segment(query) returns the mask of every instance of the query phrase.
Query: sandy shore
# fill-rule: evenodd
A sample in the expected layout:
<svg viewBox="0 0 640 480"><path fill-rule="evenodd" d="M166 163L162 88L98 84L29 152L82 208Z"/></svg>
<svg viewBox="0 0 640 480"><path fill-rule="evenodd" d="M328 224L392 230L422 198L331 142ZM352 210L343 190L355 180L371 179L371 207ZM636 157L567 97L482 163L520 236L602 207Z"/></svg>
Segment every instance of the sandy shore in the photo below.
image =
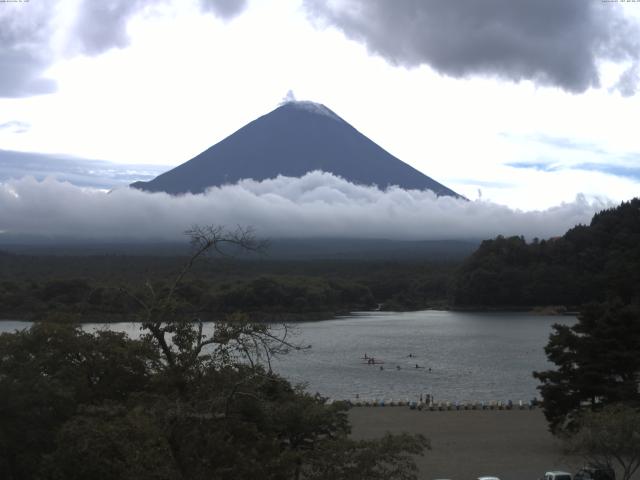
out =
<svg viewBox="0 0 640 480"><path fill-rule="evenodd" d="M420 479L474 479L483 475L497 476L502 480L537 480L550 470L564 470L573 474L582 463L579 459L564 456L558 443L547 430L547 425L541 410L431 411L410 410L406 407L355 407L350 412L354 438L372 438L382 436L385 432L396 433L421 433L431 440L432 449L416 460L420 469Z"/></svg>

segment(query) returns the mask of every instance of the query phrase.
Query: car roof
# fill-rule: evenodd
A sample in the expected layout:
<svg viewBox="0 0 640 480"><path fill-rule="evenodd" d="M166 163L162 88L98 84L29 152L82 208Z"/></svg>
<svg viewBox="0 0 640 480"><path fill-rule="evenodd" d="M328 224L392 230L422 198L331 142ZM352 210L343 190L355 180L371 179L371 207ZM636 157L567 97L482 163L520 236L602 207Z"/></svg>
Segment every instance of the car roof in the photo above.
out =
<svg viewBox="0 0 640 480"><path fill-rule="evenodd" d="M501 480L497 477L493 476L482 476L477 478L479 479L477 480Z"/></svg>
<svg viewBox="0 0 640 480"><path fill-rule="evenodd" d="M549 471L544 474L546 475L567 475L571 476L571 474L567 472L561 471Z"/></svg>

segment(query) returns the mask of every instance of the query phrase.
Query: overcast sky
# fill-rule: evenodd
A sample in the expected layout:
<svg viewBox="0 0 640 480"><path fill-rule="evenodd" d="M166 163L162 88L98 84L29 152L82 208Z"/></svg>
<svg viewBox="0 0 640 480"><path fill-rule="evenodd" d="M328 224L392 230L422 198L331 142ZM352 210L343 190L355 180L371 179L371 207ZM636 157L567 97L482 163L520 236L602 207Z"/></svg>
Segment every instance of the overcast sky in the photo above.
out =
<svg viewBox="0 0 640 480"><path fill-rule="evenodd" d="M43 174L51 164L50 173L81 186L102 186L115 178L127 180L139 170L141 179L186 161L255 118L274 109L290 89L298 99L323 103L389 152L466 197L521 210L548 209L562 204L595 205L629 199L640 194L640 136L638 132L640 60L640 3L593 0L392 0L34 0L0 3L0 178L5 192L17 190L6 183L21 172ZM108 173L107 162L120 163L125 174ZM38 191L32 184L24 193Z"/></svg>

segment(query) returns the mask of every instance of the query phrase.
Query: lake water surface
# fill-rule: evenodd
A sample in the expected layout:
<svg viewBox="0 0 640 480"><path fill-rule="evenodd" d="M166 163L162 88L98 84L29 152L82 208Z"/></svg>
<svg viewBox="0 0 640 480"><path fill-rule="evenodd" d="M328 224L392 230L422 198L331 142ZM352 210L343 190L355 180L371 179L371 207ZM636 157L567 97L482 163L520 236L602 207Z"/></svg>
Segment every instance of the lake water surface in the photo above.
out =
<svg viewBox="0 0 640 480"><path fill-rule="evenodd" d="M309 391L338 399L355 399L357 394L362 399L417 399L420 394L432 394L436 400L459 401L529 400L537 395L537 382L531 375L532 371L550 368L543 351L553 323L574 324L575 317L554 317L520 313L466 313L446 311L420 311L416 312L366 312L331 320L296 324L296 343L313 345L311 349L292 352L274 362L274 369L295 383L307 382ZM139 334L139 324L106 324L109 329L128 332L133 338ZM29 327L27 322L0 322L0 332ZM362 358L365 354L385 364L371 366ZM105 325L85 324L86 329L101 328Z"/></svg>

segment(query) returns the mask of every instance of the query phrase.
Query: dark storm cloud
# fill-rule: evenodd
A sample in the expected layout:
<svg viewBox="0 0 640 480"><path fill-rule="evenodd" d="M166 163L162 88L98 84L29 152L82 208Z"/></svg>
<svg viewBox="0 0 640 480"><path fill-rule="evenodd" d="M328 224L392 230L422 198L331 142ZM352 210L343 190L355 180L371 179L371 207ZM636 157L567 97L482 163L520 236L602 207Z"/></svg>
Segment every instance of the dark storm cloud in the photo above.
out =
<svg viewBox="0 0 640 480"><path fill-rule="evenodd" d="M640 81L640 69L637 63L630 68L623 72L616 85L617 90L624 96L627 97L632 96L636 93L637 87Z"/></svg>
<svg viewBox="0 0 640 480"><path fill-rule="evenodd" d="M300 178L282 177L262 181L244 180L236 184L212 188L203 194L174 196L163 193L150 193L128 188L117 188L108 194L49 179L40 182L30 178L0 183L0 235L45 235L51 237L99 238L103 241L118 238L179 240L184 230L195 224L240 225L253 226L260 236L275 238L357 238L409 240L475 239L492 237L498 234L545 238L560 235L575 224L588 222L595 212L611 205L600 202L590 202L580 196L574 201L541 211L524 212L488 202L436 196L432 191L405 190L394 186L383 191L371 186L355 185L331 174L315 171Z"/></svg>
<svg viewBox="0 0 640 480"><path fill-rule="evenodd" d="M85 0L80 3L75 27L74 38L77 46L81 52L91 55L99 54L112 48L123 48L130 42L127 32L127 24L130 17L147 6L157 3L161 0L105 0L101 1Z"/></svg>
<svg viewBox="0 0 640 480"><path fill-rule="evenodd" d="M370 51L379 54L394 64L409 66L427 64L440 73L455 77L474 75L495 76L513 81L532 80L538 84L556 86L574 93L600 86L598 63L603 60L629 61L633 64L621 77L617 87L624 96L635 93L638 77L637 65L640 55L640 26L624 17L618 5L597 0L454 0L347 0L331 2L327 0L303 0L311 20L338 27L349 37L365 43Z"/></svg>
<svg viewBox="0 0 640 480"><path fill-rule="evenodd" d="M0 3L0 97L22 97L55 92L56 86L54 81L43 77L44 72L48 66L50 53L47 44L51 29L49 21L54 12L55 2L31 2L27 3Z"/></svg>
<svg viewBox="0 0 640 480"><path fill-rule="evenodd" d="M99 54L112 48L123 48L129 44L127 25L129 20L132 16L157 5L170 3L170 0L83 0L79 7L74 38L77 46L81 52L91 55ZM243 11L247 4L247 0L199 0L200 7L205 12L211 12L217 16L226 20L235 17ZM175 5L180 5L176 0Z"/></svg>
<svg viewBox="0 0 640 480"><path fill-rule="evenodd" d="M60 4L59 0L22 2L0 2L0 97L22 97L55 92L57 83L42 76L53 61L54 55L50 48L53 32L60 27L55 25L55 13ZM181 0L79 0L74 22L69 29L69 50L73 53L97 55L113 48L123 48L129 44L127 25L131 17L159 5L172 3L177 6ZM228 20L240 14L246 8L247 0L198 0L203 12L210 12L223 19Z"/></svg>
<svg viewBox="0 0 640 480"><path fill-rule="evenodd" d="M241 13L247 7L247 0L200 0L200 3L204 11L211 11L221 18L226 19L230 19Z"/></svg>
<svg viewBox="0 0 640 480"><path fill-rule="evenodd" d="M45 60L32 52L24 51L0 46L0 71L3 73L0 76L0 97L23 97L41 94L51 93L56 90L56 85L54 81L41 76L48 65Z"/></svg>

